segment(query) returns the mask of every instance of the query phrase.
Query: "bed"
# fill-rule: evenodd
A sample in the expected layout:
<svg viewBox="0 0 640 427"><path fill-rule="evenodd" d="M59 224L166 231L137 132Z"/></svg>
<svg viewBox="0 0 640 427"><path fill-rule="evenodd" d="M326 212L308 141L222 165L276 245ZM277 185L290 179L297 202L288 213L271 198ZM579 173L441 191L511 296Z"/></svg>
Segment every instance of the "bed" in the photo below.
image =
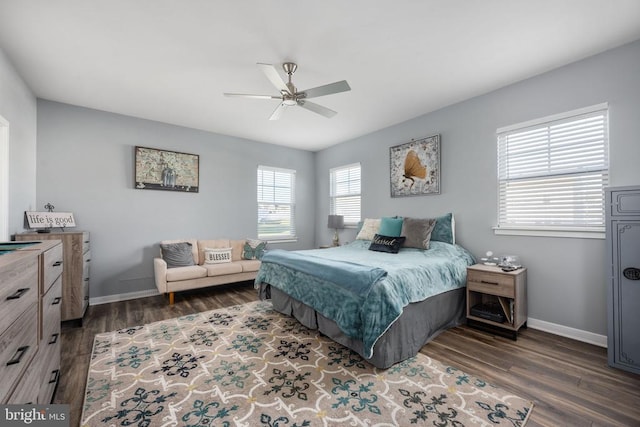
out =
<svg viewBox="0 0 640 427"><path fill-rule="evenodd" d="M465 317L465 297L466 267L474 263L473 256L461 246L439 241L430 241L429 249L403 248L396 254L368 250L372 241L361 239L340 247L297 251L272 250L265 253L255 282L261 299L271 299L275 310L294 317L306 327L318 330L330 338L354 351L376 367L385 368L415 355L423 345L444 330L462 323Z"/></svg>

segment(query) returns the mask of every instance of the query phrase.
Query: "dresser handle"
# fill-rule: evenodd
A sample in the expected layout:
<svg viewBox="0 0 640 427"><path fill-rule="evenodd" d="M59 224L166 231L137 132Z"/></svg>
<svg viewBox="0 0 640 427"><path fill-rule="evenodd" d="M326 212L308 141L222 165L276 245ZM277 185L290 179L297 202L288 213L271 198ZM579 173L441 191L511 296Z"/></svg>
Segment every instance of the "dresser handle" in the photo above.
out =
<svg viewBox="0 0 640 427"><path fill-rule="evenodd" d="M6 300L12 300L21 298L29 289L30 288L19 288L14 294L7 297Z"/></svg>
<svg viewBox="0 0 640 427"><path fill-rule="evenodd" d="M481 283L485 284L496 285L496 286L500 284L497 282L493 282L489 281L481 280Z"/></svg>
<svg viewBox="0 0 640 427"><path fill-rule="evenodd" d="M51 266L56 267L57 267L63 264L63 262L61 261L57 261Z"/></svg>
<svg viewBox="0 0 640 427"><path fill-rule="evenodd" d="M56 305L60 303L61 301L61 297L56 297L53 301L51 305Z"/></svg>
<svg viewBox="0 0 640 427"><path fill-rule="evenodd" d="M6 363L6 366L8 366L20 363L20 362L22 358L26 353L29 348L29 346L25 346L18 348L13 358Z"/></svg>
<svg viewBox="0 0 640 427"><path fill-rule="evenodd" d="M51 339L48 343L49 344L54 344L58 341L59 335L59 333L54 333L56 334L52 334Z"/></svg>
<svg viewBox="0 0 640 427"><path fill-rule="evenodd" d="M59 377L60 371L61 370L57 369L51 372L53 377L49 382L49 384L55 383L57 382Z"/></svg>

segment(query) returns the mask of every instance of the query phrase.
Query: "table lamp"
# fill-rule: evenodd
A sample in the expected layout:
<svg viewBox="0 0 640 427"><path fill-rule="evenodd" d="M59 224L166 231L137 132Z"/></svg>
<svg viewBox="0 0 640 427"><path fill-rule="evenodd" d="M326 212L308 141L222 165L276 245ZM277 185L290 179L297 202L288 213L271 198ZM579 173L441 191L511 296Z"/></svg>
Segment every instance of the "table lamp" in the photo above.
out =
<svg viewBox="0 0 640 427"><path fill-rule="evenodd" d="M333 246L340 246L338 230L344 228L344 216L340 215L328 215L328 228L334 229L335 231L333 239Z"/></svg>

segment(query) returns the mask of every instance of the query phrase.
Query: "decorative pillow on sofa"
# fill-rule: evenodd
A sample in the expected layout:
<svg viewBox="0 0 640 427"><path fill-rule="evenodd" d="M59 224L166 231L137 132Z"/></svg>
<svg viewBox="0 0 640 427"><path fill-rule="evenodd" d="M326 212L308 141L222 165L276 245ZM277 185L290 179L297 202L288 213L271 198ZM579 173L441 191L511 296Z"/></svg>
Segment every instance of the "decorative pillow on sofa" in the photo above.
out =
<svg viewBox="0 0 640 427"><path fill-rule="evenodd" d="M403 217L382 217L378 234L388 236L398 237L402 235L403 221Z"/></svg>
<svg viewBox="0 0 640 427"><path fill-rule="evenodd" d="M455 244L455 221L452 213L448 213L444 215L436 218L436 223L431 235L431 240L435 241L439 241L452 244Z"/></svg>
<svg viewBox="0 0 640 427"><path fill-rule="evenodd" d="M242 258L246 260L261 259L264 254L266 248L267 242L262 240L256 239L247 239L243 249Z"/></svg>
<svg viewBox="0 0 640 427"><path fill-rule="evenodd" d="M204 248L204 264L211 264L228 263L232 262L232 248L231 247L227 248Z"/></svg>
<svg viewBox="0 0 640 427"><path fill-rule="evenodd" d="M160 244L162 254L162 258L167 262L167 268L172 268L195 265L193 256L192 244L187 242L183 242L177 243Z"/></svg>
<svg viewBox="0 0 640 427"><path fill-rule="evenodd" d="M381 219L374 219L366 218L364 221L362 226L356 237L357 240L373 240L374 236L378 233L380 227Z"/></svg>
<svg viewBox="0 0 640 427"><path fill-rule="evenodd" d="M392 253L397 254L405 240L405 237L385 236L376 233L369 247L369 250L383 252Z"/></svg>

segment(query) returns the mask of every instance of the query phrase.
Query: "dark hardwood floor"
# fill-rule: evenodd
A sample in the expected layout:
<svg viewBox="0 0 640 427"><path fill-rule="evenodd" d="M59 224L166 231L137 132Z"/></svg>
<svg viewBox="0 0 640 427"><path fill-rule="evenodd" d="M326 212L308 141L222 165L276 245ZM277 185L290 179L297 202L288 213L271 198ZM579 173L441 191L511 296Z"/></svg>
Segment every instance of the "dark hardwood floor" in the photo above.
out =
<svg viewBox="0 0 640 427"><path fill-rule="evenodd" d="M443 333L420 350L426 355L476 376L534 402L534 410L526 426L640 426L640 376L608 367L606 349L531 329L523 330L516 341L462 326ZM170 307L164 297L158 296L89 307L81 328L73 324L64 324L62 332L62 374L53 402L70 404L71 426L79 426L90 355L95 334L122 328L243 303L257 299L257 292L250 283L246 283L176 294L176 304Z"/></svg>

